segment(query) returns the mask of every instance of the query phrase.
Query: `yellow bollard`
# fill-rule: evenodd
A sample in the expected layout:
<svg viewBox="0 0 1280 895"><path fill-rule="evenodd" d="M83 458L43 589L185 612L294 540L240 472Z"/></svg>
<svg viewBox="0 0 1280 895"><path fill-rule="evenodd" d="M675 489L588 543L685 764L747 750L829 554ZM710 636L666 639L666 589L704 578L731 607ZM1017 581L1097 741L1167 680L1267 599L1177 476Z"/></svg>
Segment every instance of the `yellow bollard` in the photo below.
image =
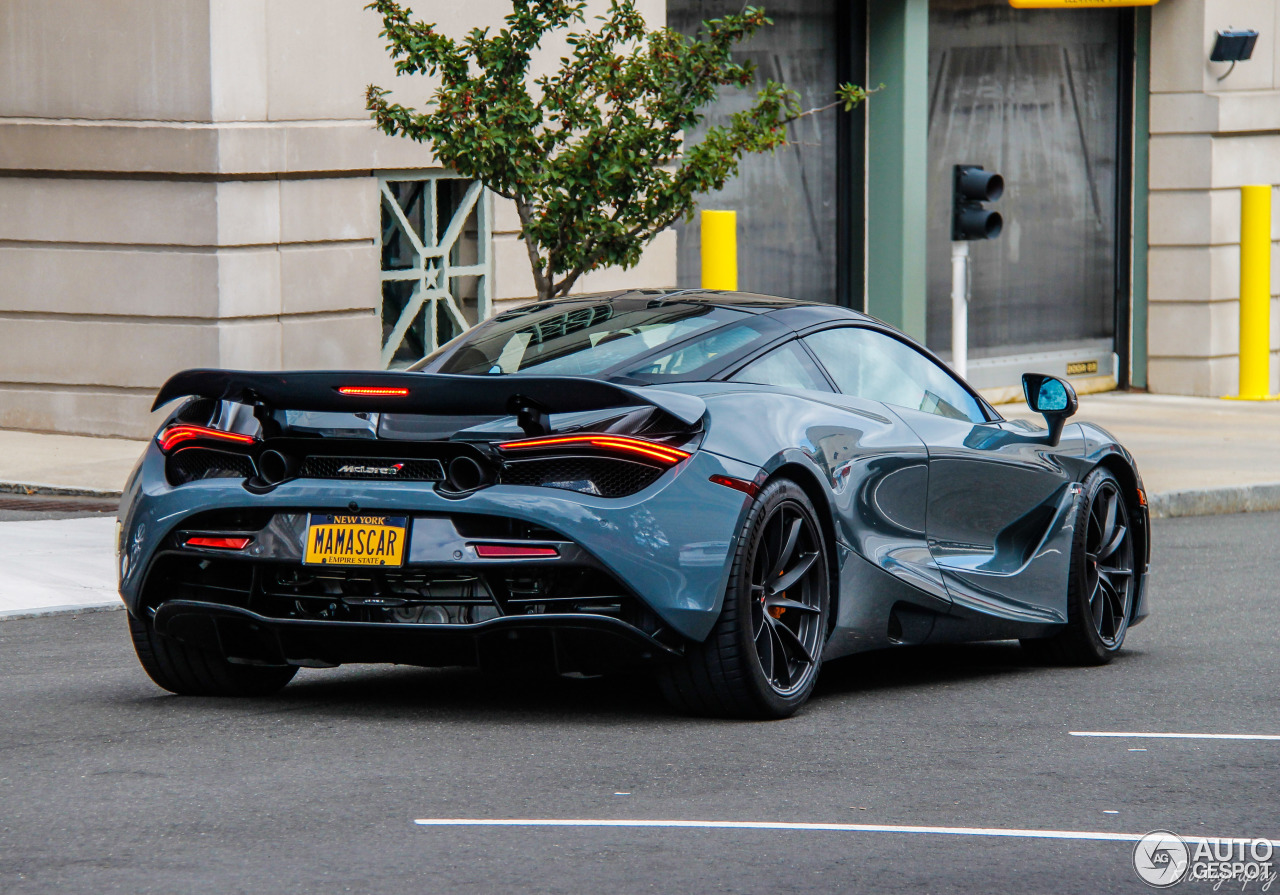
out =
<svg viewBox="0 0 1280 895"><path fill-rule="evenodd" d="M736 212L727 211L703 210L700 215L701 231L702 289L734 291L738 289L736 230Z"/></svg>
<svg viewBox="0 0 1280 895"><path fill-rule="evenodd" d="M1240 263L1239 400L1269 400L1270 366L1271 242L1271 185L1251 185L1242 187L1242 205Z"/></svg>

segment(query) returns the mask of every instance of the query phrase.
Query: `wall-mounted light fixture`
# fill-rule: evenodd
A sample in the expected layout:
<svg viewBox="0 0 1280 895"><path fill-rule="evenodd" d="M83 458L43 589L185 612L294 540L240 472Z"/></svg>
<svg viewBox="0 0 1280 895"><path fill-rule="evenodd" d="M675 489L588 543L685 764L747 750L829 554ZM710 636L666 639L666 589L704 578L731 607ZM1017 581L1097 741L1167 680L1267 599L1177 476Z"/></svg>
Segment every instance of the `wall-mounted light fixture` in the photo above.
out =
<svg viewBox="0 0 1280 895"><path fill-rule="evenodd" d="M1215 42L1210 57L1210 62L1230 62L1230 68L1217 81L1222 81L1233 72L1236 62L1250 60L1260 32L1253 30L1227 30L1216 32Z"/></svg>

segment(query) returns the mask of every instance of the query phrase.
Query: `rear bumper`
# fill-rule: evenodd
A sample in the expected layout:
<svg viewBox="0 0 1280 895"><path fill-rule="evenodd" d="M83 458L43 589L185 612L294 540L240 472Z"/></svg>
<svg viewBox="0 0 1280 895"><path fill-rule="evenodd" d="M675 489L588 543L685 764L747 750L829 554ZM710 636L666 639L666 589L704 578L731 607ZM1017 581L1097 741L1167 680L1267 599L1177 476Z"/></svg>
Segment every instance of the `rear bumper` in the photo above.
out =
<svg viewBox="0 0 1280 895"><path fill-rule="evenodd" d="M216 510L247 510L286 514L347 511L355 504L364 512L411 517L462 517L471 515L507 517L550 529L619 581L666 624L685 638L703 640L720 611L732 553L750 498L710 481L712 474L751 479L760 471L755 468L702 450L663 475L655 484L630 497L612 499L546 487L495 485L456 500L438 495L431 483L292 479L267 494L251 494L236 480L212 479L172 487L164 477L164 460L153 441L130 481L122 502L120 595L137 616L177 596L149 586L154 566L171 545L173 536L197 515ZM405 569L450 566L455 552L443 543L411 538ZM253 558L297 561L291 554L277 553Z"/></svg>
<svg viewBox="0 0 1280 895"><path fill-rule="evenodd" d="M157 632L199 649L214 653L241 664L328 667L349 663L391 663L430 667L551 665L558 671L598 671L662 660L679 654L624 621L601 616L562 614L504 617L468 625L400 624L270 618L242 608L188 600L173 600L156 607L154 622Z"/></svg>

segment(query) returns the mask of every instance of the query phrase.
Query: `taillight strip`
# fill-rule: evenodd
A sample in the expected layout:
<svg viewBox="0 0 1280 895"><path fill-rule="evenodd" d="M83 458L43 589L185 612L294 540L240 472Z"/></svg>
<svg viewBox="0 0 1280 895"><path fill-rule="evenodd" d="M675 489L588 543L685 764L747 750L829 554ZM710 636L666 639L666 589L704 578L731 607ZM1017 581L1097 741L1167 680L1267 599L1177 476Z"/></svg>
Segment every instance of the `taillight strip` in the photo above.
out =
<svg viewBox="0 0 1280 895"><path fill-rule="evenodd" d="M162 452L168 453L178 444L189 440L204 439L248 445L253 444L255 440L253 436L237 433L223 431L201 426L182 424L168 427L157 436L157 441Z"/></svg>
<svg viewBox="0 0 1280 895"><path fill-rule="evenodd" d="M633 437L598 433L536 438L498 444L499 449L505 451L582 446L588 446L613 452L634 454L658 460L668 465L673 465L689 457L689 452L663 444Z"/></svg>
<svg viewBox="0 0 1280 895"><path fill-rule="evenodd" d="M409 389L402 387L345 386L341 386L336 389L341 394L347 396L382 397L405 397L409 395Z"/></svg>

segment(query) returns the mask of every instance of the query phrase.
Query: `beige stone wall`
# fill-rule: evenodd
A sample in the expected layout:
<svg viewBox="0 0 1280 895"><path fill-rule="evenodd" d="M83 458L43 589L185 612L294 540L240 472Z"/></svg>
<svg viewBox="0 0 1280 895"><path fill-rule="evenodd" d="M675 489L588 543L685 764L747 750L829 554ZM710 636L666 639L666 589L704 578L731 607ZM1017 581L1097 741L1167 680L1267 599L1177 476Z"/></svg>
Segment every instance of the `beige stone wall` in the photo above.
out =
<svg viewBox="0 0 1280 895"><path fill-rule="evenodd" d="M0 7L0 332L0 427L137 437L155 429L147 409L157 386L178 369L196 366L259 368L376 367L380 348L377 172L434 168L426 148L376 133L363 109L363 89L370 81L396 87L406 102L421 101L428 85L395 79L378 35L378 19L357 0L140 0L88 4L71 0L7 0ZM505 304L528 299L534 290L512 210L496 204L494 297ZM582 290L675 283L674 234L664 234L635 271L602 271L582 281ZM442 26L454 32L499 22L507 0L480 0L468 4L436 5ZM662 0L645 3L650 20L662 20Z"/></svg>
<svg viewBox="0 0 1280 895"><path fill-rule="evenodd" d="M1150 191L1149 381L1152 391L1207 396L1234 394L1238 386L1240 185L1280 183L1280 5L1272 0L1162 0L1152 12ZM1255 28L1261 34L1252 59L1241 63L1221 82L1228 65L1208 62L1216 30L1232 28ZM1272 393L1280 379L1280 300L1272 299ZM1273 192L1273 240L1280 240L1280 192ZM1280 273L1280 244L1273 244L1273 270ZM1273 293L1280 296L1280 276L1273 274Z"/></svg>

